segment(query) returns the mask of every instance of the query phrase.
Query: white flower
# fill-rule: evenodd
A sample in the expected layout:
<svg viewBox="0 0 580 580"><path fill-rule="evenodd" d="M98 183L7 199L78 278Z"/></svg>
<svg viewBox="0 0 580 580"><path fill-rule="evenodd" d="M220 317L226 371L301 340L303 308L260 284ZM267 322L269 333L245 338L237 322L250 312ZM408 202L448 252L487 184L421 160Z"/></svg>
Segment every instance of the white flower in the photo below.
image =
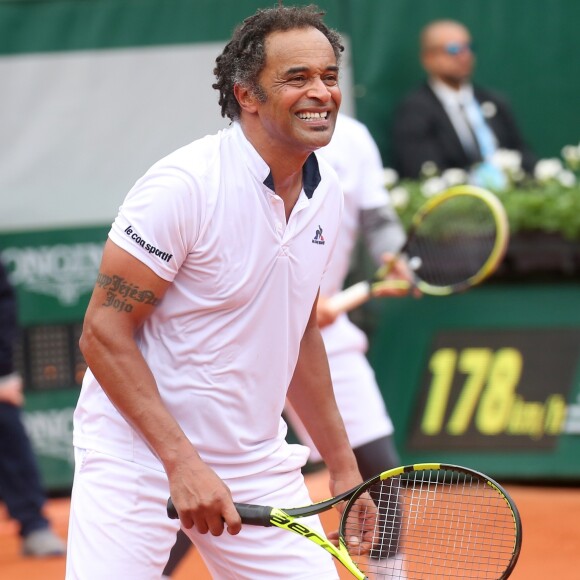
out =
<svg viewBox="0 0 580 580"><path fill-rule="evenodd" d="M394 207L398 209L404 209L408 204L410 199L410 195L407 189L403 186L399 186L394 188L389 192L391 201Z"/></svg>
<svg viewBox="0 0 580 580"><path fill-rule="evenodd" d="M448 187L459 185L466 184L469 177L467 172L462 169L456 168L451 168L444 171L441 177L446 183Z"/></svg>
<svg viewBox="0 0 580 580"><path fill-rule="evenodd" d="M573 145L567 145L562 148L561 152L562 156L566 161L571 160L575 160L580 158L580 149Z"/></svg>
<svg viewBox="0 0 580 580"><path fill-rule="evenodd" d="M486 101L482 103L481 104L481 109L482 113L485 118L489 119L493 117L497 114L497 109L496 104L490 101Z"/></svg>
<svg viewBox="0 0 580 580"><path fill-rule="evenodd" d="M425 197L431 197L443 191L447 188L447 184L445 180L440 177L431 177L424 182L421 186L421 191Z"/></svg>
<svg viewBox="0 0 580 580"><path fill-rule="evenodd" d="M438 168L435 162L431 161L426 161L422 164L421 168L421 172L422 176L427 177L427 178L435 176L438 172Z"/></svg>
<svg viewBox="0 0 580 580"><path fill-rule="evenodd" d="M563 170L562 162L558 158L540 159L536 164L534 170L534 177L541 182L545 182L551 179L555 179L558 174Z"/></svg>
<svg viewBox="0 0 580 580"><path fill-rule="evenodd" d="M526 178L526 174L524 170L520 168L516 171L510 174L510 177L513 182L516 183L522 182Z"/></svg>
<svg viewBox="0 0 580 580"><path fill-rule="evenodd" d="M573 172L567 170L563 170L557 174L556 178L559 183L564 187L571 188L575 186L576 182L576 178Z"/></svg>
<svg viewBox="0 0 580 580"><path fill-rule="evenodd" d="M398 182L399 178L397 171L391 168L383 168L383 182L386 188L390 188L394 186Z"/></svg>
<svg viewBox="0 0 580 580"><path fill-rule="evenodd" d="M521 168L522 156L521 152L513 150L503 149L499 149L493 153L491 161L492 163L509 175L514 175L518 173Z"/></svg>
<svg viewBox="0 0 580 580"><path fill-rule="evenodd" d="M563 158L569 167L576 171L580 166L580 143L578 146L568 145L563 148L561 152Z"/></svg>

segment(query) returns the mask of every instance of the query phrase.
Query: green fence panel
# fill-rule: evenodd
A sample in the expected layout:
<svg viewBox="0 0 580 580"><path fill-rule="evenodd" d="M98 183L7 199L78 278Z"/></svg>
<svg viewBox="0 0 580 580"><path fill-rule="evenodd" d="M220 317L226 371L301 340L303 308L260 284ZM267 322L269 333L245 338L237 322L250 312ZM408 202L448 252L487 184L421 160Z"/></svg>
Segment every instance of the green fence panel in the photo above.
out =
<svg viewBox="0 0 580 580"><path fill-rule="evenodd" d="M72 417L86 365L78 347L82 321L96 277L108 228L88 228L0 234L0 257L6 265L17 292L19 310L20 336L15 353L16 365L24 380L25 390L24 422L37 458L43 482L47 491L65 491L71 488L74 467L72 441Z"/></svg>
<svg viewBox="0 0 580 580"><path fill-rule="evenodd" d="M416 86L425 77L418 60L418 34L424 25L434 19L449 18L461 21L472 31L477 56L475 81L500 91L509 98L524 136L541 157L558 156L563 145L579 143L580 135L577 107L580 98L580 77L576 71L580 56L580 43L578 39L578 24L580 20L580 4L574 0L407 0L354 0L347 3L349 32L353 40L354 69L357 88L357 116L369 126L380 147L385 163L389 163L391 156L390 133L394 108L404 94Z"/></svg>
<svg viewBox="0 0 580 580"><path fill-rule="evenodd" d="M502 478L580 480L580 298L580 284L501 284L497 283L452 297L374 301L373 306L379 319L369 356L396 428L396 441L405 463L435 460L468 465Z"/></svg>

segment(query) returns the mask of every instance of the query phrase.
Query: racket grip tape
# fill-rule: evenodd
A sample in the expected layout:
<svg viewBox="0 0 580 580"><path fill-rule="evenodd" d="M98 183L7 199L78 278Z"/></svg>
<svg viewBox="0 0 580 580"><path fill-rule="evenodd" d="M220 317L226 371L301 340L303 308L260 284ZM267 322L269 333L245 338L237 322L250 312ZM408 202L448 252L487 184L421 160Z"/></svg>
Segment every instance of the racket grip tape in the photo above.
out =
<svg viewBox="0 0 580 580"><path fill-rule="evenodd" d="M362 281L329 298L327 304L330 309L337 315L351 310L361 305L371 298L371 288L368 281Z"/></svg>
<svg viewBox="0 0 580 580"><path fill-rule="evenodd" d="M242 523L249 525L266 526L271 526L270 517L272 509L271 507L258 505L238 503L233 503L241 517ZM176 509L170 497L167 503L167 514L170 519L178 519L179 517Z"/></svg>

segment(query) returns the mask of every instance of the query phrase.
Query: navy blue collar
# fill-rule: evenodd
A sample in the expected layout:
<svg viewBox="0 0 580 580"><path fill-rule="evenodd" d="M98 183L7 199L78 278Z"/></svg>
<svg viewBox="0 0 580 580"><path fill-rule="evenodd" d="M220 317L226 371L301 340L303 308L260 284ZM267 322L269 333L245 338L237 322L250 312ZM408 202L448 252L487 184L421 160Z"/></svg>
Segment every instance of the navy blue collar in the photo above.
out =
<svg viewBox="0 0 580 580"><path fill-rule="evenodd" d="M319 169L318 161L315 154L311 153L303 166L302 172L303 182L303 188L308 199L311 199L321 180ZM275 192L273 179L271 170L263 183L271 190Z"/></svg>

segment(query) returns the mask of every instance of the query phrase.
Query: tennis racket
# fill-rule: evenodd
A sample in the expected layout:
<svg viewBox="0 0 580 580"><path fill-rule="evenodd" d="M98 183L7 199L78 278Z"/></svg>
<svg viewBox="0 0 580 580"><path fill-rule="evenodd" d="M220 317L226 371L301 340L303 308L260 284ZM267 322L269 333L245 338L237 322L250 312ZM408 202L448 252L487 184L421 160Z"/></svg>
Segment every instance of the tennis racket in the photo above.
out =
<svg viewBox="0 0 580 580"><path fill-rule="evenodd" d="M413 285L426 295L444 296L464 291L480 283L494 272L503 258L509 239L509 225L503 205L493 193L478 187L467 185L460 185L449 189L429 199L414 215L408 232L407 241L391 262L379 268L372 280L359 282L328 299L328 306L335 315L351 310L367 301L380 288L405 288ZM386 280L394 261L405 255L414 278L410 285L404 281Z"/></svg>
<svg viewBox="0 0 580 580"><path fill-rule="evenodd" d="M391 469L340 495L308 506L288 509L247 504L235 504L244 524L263 526L276 526L309 539L333 555L358 579L405 578L409 580L422 578L501 579L508 578L518 559L522 537L521 522L517 508L507 493L498 483L481 473L464 467L434 463L425 463ZM343 501L347 502L340 521L338 547L334 546L329 540L298 520L327 510ZM169 517L178 519L177 511L169 498L167 509Z"/></svg>

